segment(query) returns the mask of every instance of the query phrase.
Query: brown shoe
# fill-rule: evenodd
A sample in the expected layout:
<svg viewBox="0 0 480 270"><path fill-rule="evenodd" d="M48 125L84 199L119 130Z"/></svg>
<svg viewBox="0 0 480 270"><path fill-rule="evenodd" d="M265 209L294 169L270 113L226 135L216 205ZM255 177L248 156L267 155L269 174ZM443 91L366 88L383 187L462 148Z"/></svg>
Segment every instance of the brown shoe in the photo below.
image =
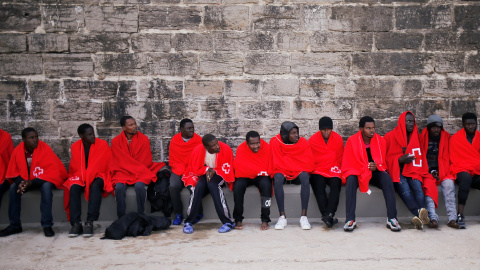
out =
<svg viewBox="0 0 480 270"><path fill-rule="evenodd" d="M438 221L436 220L431 220L429 224L428 225L429 228L438 228Z"/></svg>
<svg viewBox="0 0 480 270"><path fill-rule="evenodd" d="M456 220L450 220L447 224L447 226L452 228L459 229L459 226L457 222L456 224Z"/></svg>

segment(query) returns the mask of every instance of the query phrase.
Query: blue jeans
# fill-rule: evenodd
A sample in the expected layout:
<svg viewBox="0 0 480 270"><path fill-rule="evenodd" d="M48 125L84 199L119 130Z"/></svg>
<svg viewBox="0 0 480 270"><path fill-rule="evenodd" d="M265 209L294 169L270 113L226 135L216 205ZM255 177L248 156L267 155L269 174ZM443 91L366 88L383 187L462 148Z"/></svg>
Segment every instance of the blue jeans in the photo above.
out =
<svg viewBox="0 0 480 270"><path fill-rule="evenodd" d="M400 175L400 182L394 183L395 189L404 203L408 209L414 216L418 216L419 209L423 208L425 200L424 195L422 188L422 183L418 180L414 180L410 178L406 178L402 175Z"/></svg>
<svg viewBox="0 0 480 270"><path fill-rule="evenodd" d="M40 189L41 193L40 212L41 210L41 224L43 228L53 226L52 206L53 196L52 190L56 187L54 184L37 178L32 181L32 185L27 191L27 192L33 189ZM10 225L15 228L21 228L20 212L21 214L21 198L22 194L18 193L17 192L20 181L16 181L10 186L9 195L9 215Z"/></svg>

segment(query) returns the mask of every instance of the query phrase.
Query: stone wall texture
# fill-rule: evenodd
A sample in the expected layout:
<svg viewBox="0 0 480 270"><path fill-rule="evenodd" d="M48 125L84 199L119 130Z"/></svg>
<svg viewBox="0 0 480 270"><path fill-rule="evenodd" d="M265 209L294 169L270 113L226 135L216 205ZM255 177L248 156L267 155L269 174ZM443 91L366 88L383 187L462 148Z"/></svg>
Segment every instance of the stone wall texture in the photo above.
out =
<svg viewBox="0 0 480 270"><path fill-rule="evenodd" d="M213 133L234 148L243 141L246 131L257 130L267 140L279 132L280 123L286 120L297 122L302 136L309 137L318 130L318 118L327 115L334 119L335 129L345 138L356 133L360 116L371 115L377 120L377 132L383 135L395 126L400 113L410 109L417 117L420 128L424 128L427 116L434 113L443 116L446 130L454 134L460 127L462 114L468 111L480 113L480 1L416 0L92 0L0 0L0 128L11 132L16 144L21 140L20 131L28 125L37 128L42 139L51 145L64 162L69 161L69 146L78 139L76 127L85 122L93 125L98 136L109 141L120 132L118 119L126 113L136 118L141 131L150 137L155 160L167 160L169 139L178 131L178 122L185 117L193 119L198 134Z"/></svg>

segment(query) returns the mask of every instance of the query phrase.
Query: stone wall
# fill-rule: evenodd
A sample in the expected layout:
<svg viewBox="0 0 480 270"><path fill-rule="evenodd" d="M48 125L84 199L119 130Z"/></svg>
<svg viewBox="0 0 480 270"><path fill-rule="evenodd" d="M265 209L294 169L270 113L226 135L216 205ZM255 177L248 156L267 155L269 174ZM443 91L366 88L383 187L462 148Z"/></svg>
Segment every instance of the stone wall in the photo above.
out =
<svg viewBox="0 0 480 270"><path fill-rule="evenodd" d="M150 136L155 160L167 160L169 138L178 131L178 121L185 117L193 118L198 134L213 133L234 147L243 141L246 132L255 128L266 140L277 134L282 121L291 120L299 124L301 136L309 137L317 130L319 117L327 115L334 119L336 129L344 138L356 133L360 116L370 115L377 119L377 130L381 135L393 128L400 113L408 109L415 113L422 129L429 114L435 113L444 117L446 130L453 134L460 126L460 117L465 111L480 112L480 1L415 0L119 0L0 0L0 127L10 132L18 144L21 129L28 126L38 128L42 139L49 143L65 163L69 158L69 147L77 138L76 127L86 121L94 126L99 137L109 140L120 132L118 119L125 114L135 116L142 132Z"/></svg>

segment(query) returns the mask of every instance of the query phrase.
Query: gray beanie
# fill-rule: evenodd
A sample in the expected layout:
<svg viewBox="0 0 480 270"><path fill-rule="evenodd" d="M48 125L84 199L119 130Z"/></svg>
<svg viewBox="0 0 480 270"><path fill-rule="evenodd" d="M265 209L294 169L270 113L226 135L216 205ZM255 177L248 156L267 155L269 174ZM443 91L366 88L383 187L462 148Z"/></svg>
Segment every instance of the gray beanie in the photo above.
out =
<svg viewBox="0 0 480 270"><path fill-rule="evenodd" d="M441 117L437 115L430 115L427 120L427 127L436 126L442 127L443 129L443 121Z"/></svg>

